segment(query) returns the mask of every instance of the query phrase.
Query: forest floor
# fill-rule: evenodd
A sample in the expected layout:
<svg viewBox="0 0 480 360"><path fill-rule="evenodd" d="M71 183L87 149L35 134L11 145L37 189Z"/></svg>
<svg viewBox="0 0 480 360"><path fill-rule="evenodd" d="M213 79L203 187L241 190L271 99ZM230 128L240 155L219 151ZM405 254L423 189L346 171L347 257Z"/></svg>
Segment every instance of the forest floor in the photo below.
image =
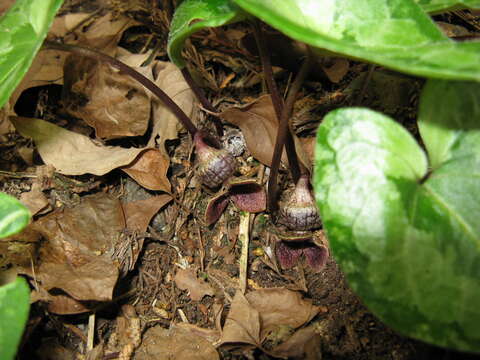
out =
<svg viewBox="0 0 480 360"><path fill-rule="evenodd" d="M54 50L41 50L25 79L0 114L0 189L22 200L34 214L34 220L24 233L0 242L0 268L27 276L33 289L30 317L18 357L22 359L271 359L275 358L340 359L441 359L480 358L437 348L399 335L374 317L351 290L332 256L321 269L311 269L303 259L289 269L282 269L275 256L278 240L273 215L265 211L254 214L241 212L230 202L216 223L208 227L206 216L208 205L218 194L202 186L196 179L192 139L163 105L133 80L101 64ZM239 167L237 177L266 185L270 171L263 158L273 150L272 137L278 126L263 80L261 66L250 24L241 23L203 31L191 37L184 52L188 67L219 113L211 115L201 108L177 68L167 61L166 44L173 6L173 1L69 0L59 12L48 39L90 47L121 59L150 77L177 102L198 126L214 133L213 117L221 118L224 134L223 143L235 154ZM397 120L418 138L416 123L417 101L424 80L360 62L334 57L318 57L298 96L291 122L307 156L312 161L315 144L315 131L325 114L342 106L363 106L378 110ZM281 94L285 93L300 65L305 48L265 25L264 30ZM434 18L451 37L461 39L480 33L480 14L460 10ZM286 195L294 187L286 168L280 170L280 188ZM311 233L317 243L329 246L321 229Z"/></svg>

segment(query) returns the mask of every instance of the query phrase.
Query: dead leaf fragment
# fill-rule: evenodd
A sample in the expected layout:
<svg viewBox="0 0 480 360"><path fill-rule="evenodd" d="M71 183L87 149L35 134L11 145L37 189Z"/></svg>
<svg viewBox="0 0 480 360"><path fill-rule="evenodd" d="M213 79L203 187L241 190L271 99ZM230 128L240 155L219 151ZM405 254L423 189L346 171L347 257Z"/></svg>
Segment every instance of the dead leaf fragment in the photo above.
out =
<svg viewBox="0 0 480 360"><path fill-rule="evenodd" d="M167 176L170 160L163 152L157 149L148 149L141 153L132 163L127 166L122 168L122 170L135 180L139 184L144 187L151 190L159 190L167 192L171 192L171 186Z"/></svg>
<svg viewBox="0 0 480 360"><path fill-rule="evenodd" d="M345 76L349 70L349 61L344 58L333 58L328 61L322 65L322 69L325 73L330 81L334 83L339 83Z"/></svg>
<svg viewBox="0 0 480 360"><path fill-rule="evenodd" d="M48 165L52 165L60 173L67 175L81 175L86 173L90 173L96 175L103 175L116 168L130 164L144 149L132 148L125 148L110 146L104 146L96 144L88 137L64 129L58 126L43 120L30 118L18 117L12 117L11 120L18 132L25 137L32 138L35 142L39 153L43 161Z"/></svg>
<svg viewBox="0 0 480 360"><path fill-rule="evenodd" d="M222 333L220 344L241 342L259 346L263 343L269 334L282 327L288 327L295 329L309 322L319 311L319 307L313 305L311 300L302 299L301 293L281 288L270 288L268 289L261 289L253 291L244 296L239 290L232 302L231 309L227 317Z"/></svg>
<svg viewBox="0 0 480 360"><path fill-rule="evenodd" d="M164 62L158 61L153 69L155 84L161 88L191 119L195 119L194 112L195 111L194 104L196 100L195 96L183 77L179 69L173 64L169 62ZM148 145L153 147L157 143L160 149L164 149L164 144L166 140L177 139L178 130L182 127L177 119L164 104L154 98L153 109L153 131ZM157 136L161 139L156 140Z"/></svg>
<svg viewBox="0 0 480 360"><path fill-rule="evenodd" d="M271 162L277 134L278 130L278 123L270 95L265 95L248 104L240 107L232 107L219 114L221 118L230 123L239 127L242 131L248 149L253 157L267 166L271 166ZM298 137L293 136L297 153L300 161L308 168L310 168L310 162L304 152ZM287 164L287 160L285 150L282 156L282 163Z"/></svg>
<svg viewBox="0 0 480 360"><path fill-rule="evenodd" d="M303 299L299 292L288 290L284 288L268 288L261 289L248 293L246 297L249 303L259 312L262 326L261 331L262 342L270 332L280 325L289 326L295 329L312 320L319 312L319 307L314 305L311 300Z"/></svg>
<svg viewBox="0 0 480 360"><path fill-rule="evenodd" d="M34 184L29 192L22 193L20 197L20 201L29 209L32 215L37 215L36 214L50 206L48 200L40 189L40 187L38 184Z"/></svg>
<svg viewBox="0 0 480 360"><path fill-rule="evenodd" d="M81 119L94 128L98 138L110 139L128 136L139 136L144 134L147 129L150 116L150 95L142 85L127 75L118 71L108 64L95 61L88 58L80 58L76 55L70 55L65 62L64 75L65 102L69 113ZM135 70L150 78L152 77L151 69L146 67L136 67Z"/></svg>
<svg viewBox="0 0 480 360"><path fill-rule="evenodd" d="M245 343L257 346L261 346L260 329L261 329L260 314L248 301L241 291L237 291L231 305L231 308L229 312L222 331L222 335L218 344L235 343Z"/></svg>
<svg viewBox="0 0 480 360"><path fill-rule="evenodd" d="M199 301L206 295L213 296L214 292L213 288L207 283L196 276L196 272L192 269L178 269L174 279L176 286L182 290L188 290L190 298L194 301Z"/></svg>
<svg viewBox="0 0 480 360"><path fill-rule="evenodd" d="M125 226L123 212L119 200L111 195L100 193L83 198L80 204L72 208L60 209L36 221L32 226L37 231L43 236L44 240L39 251L39 262L36 266L35 272L37 281L46 291L54 288L62 290L76 300L92 300L101 301L110 300L119 274L118 263L111 258L120 235Z"/></svg>
<svg viewBox="0 0 480 360"><path fill-rule="evenodd" d="M163 195L154 196L144 200L135 201L123 204L123 208L125 216L127 229L141 232L145 232L153 216L165 205L173 199L169 194L161 194Z"/></svg>
<svg viewBox="0 0 480 360"><path fill-rule="evenodd" d="M155 326L147 330L143 336L142 343L135 353L133 359L136 360L167 360L171 359L194 360L218 360L219 356L217 352L210 342L199 336L195 335L191 332L178 327L174 327L168 330L159 326Z"/></svg>

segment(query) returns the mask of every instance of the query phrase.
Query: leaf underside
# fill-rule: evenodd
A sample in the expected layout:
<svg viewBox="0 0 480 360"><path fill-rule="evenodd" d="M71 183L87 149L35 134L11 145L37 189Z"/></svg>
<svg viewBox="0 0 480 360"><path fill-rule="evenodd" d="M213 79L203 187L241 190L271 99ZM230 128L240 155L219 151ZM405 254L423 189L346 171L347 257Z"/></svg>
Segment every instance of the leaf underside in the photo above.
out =
<svg viewBox="0 0 480 360"><path fill-rule="evenodd" d="M480 80L480 42L468 42L456 43L447 38L414 0L333 0L329 1L307 0L233 0L242 8L290 37L308 44L314 47L379 64L403 72L426 77L447 79ZM441 6L435 1L436 7L455 5L458 1L444 1ZM425 6L434 2L423 2ZM473 1L468 4L479 4Z"/></svg>
<svg viewBox="0 0 480 360"><path fill-rule="evenodd" d="M367 109L353 108L336 110L327 115L318 131L314 182L317 202L334 255L349 279L349 283L374 313L390 326L407 335L438 345L471 351L480 351L480 249L480 126L480 84L430 80L422 95L419 116L419 128L429 155L430 167L426 155L407 131L388 117Z"/></svg>

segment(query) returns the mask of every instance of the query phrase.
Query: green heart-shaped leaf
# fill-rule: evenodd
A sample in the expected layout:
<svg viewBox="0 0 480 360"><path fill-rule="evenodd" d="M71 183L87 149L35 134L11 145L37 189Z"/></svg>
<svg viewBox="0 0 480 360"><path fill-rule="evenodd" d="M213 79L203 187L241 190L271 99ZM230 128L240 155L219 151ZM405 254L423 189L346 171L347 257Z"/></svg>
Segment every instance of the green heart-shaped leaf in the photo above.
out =
<svg viewBox="0 0 480 360"><path fill-rule="evenodd" d="M175 11L170 28L167 49L170 60L179 67L182 68L186 65L181 55L185 40L192 34L205 28L210 27L216 27L242 20L246 16L241 9L229 0L184 0Z"/></svg>
<svg viewBox="0 0 480 360"><path fill-rule="evenodd" d="M63 0L17 0L6 14L0 18L0 108L4 105L29 68L47 33L57 11L63 2Z"/></svg>
<svg viewBox="0 0 480 360"><path fill-rule="evenodd" d="M480 42L467 42L457 43L450 40L442 33L414 0L331 0L327 1L313 0L232 0L246 11L256 16L290 37L316 47L379 64L404 72L425 77L470 80L480 80Z"/></svg>
<svg viewBox="0 0 480 360"><path fill-rule="evenodd" d="M30 212L22 203L13 197L9 195L4 193L0 193L0 239L4 238L19 232L29 223L31 217Z"/></svg>
<svg viewBox="0 0 480 360"><path fill-rule="evenodd" d="M5 360L13 359L16 353L28 316L30 304L30 293L29 288L26 282L23 278L18 278L13 282L0 287L0 359Z"/></svg>
<svg viewBox="0 0 480 360"><path fill-rule="evenodd" d="M333 253L349 280L349 284L363 299L369 308L387 324L404 334L439 345L472 351L480 351L480 221L480 88L480 84L431 81L426 87L422 96L419 117L420 130L431 159L432 169L428 168L426 155L413 138L405 129L386 116L367 109L353 108L336 110L327 115L318 130L314 182L316 198Z"/></svg>

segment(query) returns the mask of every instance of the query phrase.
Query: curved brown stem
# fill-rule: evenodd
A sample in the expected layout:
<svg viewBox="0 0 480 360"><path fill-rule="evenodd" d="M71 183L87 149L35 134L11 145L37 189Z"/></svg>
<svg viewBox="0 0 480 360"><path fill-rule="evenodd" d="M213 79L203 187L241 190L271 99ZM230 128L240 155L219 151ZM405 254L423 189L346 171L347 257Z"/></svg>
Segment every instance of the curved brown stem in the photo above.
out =
<svg viewBox="0 0 480 360"><path fill-rule="evenodd" d="M209 112L216 113L217 111L210 102L205 95L202 89L197 85L186 66L181 69L181 72L185 80L192 90L200 103L202 104L203 108L209 111ZM223 136L223 128L221 123L218 119L214 117L213 120L218 136Z"/></svg>
<svg viewBox="0 0 480 360"><path fill-rule="evenodd" d="M172 112L192 136L197 132L197 129L191 120L175 102L162 90L154 83L150 80L129 66L118 60L110 56L88 48L49 41L45 41L44 44L45 48L71 52L83 56L98 60L109 64L136 80L158 97L163 104Z"/></svg>
<svg viewBox="0 0 480 360"><path fill-rule="evenodd" d="M309 72L312 62L312 57L310 51L307 57L301 67L288 93L284 107L281 116L273 154L268 185L268 206L270 211L274 211L276 208L276 201L278 189L278 185L277 180L283 147L285 140L290 133L289 124L289 120L297 94L305 78Z"/></svg>
<svg viewBox="0 0 480 360"><path fill-rule="evenodd" d="M268 90L270 92L274 108L279 124L284 106L283 99L281 97L274 79L270 57L268 54L268 48L262 31L261 30L259 20L254 20L253 24L254 34L262 65L264 75ZM295 184L298 180L301 173L298 159L295 148L295 145L292 134L288 132L284 141L291 174Z"/></svg>

